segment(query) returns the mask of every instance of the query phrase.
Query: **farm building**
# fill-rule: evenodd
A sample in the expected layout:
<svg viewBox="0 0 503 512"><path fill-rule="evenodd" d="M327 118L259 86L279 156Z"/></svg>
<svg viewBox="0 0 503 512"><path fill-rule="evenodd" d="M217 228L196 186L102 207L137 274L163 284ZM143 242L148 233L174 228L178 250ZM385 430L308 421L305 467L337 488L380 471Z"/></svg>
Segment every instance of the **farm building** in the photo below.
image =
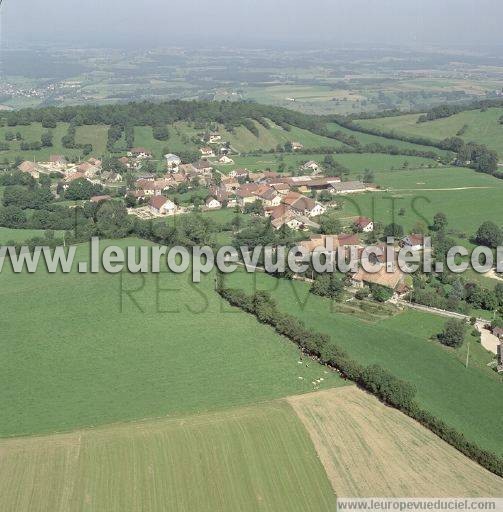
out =
<svg viewBox="0 0 503 512"><path fill-rule="evenodd" d="M372 220L366 217L359 216L355 221L354 224L355 227L358 231L367 233L372 232L374 228L374 224Z"/></svg>

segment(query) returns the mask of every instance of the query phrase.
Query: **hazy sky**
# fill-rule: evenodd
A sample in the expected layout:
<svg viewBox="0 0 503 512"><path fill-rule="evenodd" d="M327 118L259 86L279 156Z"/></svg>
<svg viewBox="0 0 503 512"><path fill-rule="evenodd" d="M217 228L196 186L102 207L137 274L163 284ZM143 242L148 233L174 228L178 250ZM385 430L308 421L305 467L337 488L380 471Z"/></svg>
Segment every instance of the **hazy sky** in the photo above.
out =
<svg viewBox="0 0 503 512"><path fill-rule="evenodd" d="M338 43L447 44L488 44L503 43L500 25L503 18L503 2L497 0L205 0L4 0L2 7L2 33L4 41L35 43L60 40L75 46L86 45L121 44L126 40L132 45L144 45L173 46L190 41L217 44L224 41L237 46L253 41L257 46L264 46L273 41L312 40Z"/></svg>

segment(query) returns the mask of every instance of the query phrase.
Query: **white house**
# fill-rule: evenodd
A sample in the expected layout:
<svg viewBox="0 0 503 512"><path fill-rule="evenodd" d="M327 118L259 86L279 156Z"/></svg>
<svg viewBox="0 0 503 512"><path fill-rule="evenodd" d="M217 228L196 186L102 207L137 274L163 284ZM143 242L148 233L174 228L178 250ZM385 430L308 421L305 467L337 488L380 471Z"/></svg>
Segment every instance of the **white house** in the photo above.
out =
<svg viewBox="0 0 503 512"><path fill-rule="evenodd" d="M178 172L179 165L181 164L181 158L178 156L174 154L167 154L163 156L166 160L167 167L170 171L177 172Z"/></svg>
<svg viewBox="0 0 503 512"><path fill-rule="evenodd" d="M318 173L320 169L319 165L314 161L312 160L305 163L302 168L304 170L310 170L314 173Z"/></svg>
<svg viewBox="0 0 503 512"><path fill-rule="evenodd" d="M211 144L213 144L221 142L222 138L220 134L216 133L211 133L213 134L210 134L208 142Z"/></svg>
<svg viewBox="0 0 503 512"><path fill-rule="evenodd" d="M219 163L224 164L234 164L234 163L233 159L229 158L228 156L224 155L219 159Z"/></svg>
<svg viewBox="0 0 503 512"><path fill-rule="evenodd" d="M208 147L201 147L200 150L201 155L207 157L214 157L215 155L213 149Z"/></svg>
<svg viewBox="0 0 503 512"><path fill-rule="evenodd" d="M215 209L220 209L222 206L222 204L216 199L212 197L208 197L205 203L206 208L214 210Z"/></svg>

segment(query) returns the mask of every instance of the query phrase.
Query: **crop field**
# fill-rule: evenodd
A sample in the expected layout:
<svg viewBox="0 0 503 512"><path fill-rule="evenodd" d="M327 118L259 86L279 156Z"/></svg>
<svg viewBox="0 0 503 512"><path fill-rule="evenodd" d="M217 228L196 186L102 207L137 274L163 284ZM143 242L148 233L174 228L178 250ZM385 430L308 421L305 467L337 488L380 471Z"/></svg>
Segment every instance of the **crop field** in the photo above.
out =
<svg viewBox="0 0 503 512"><path fill-rule="evenodd" d="M501 377L485 366L493 359L477 342L470 341L470 361L468 369L464 365L468 340L462 348L457 350L447 349L431 337L442 331L445 319L434 315L410 310L395 316L372 323L363 321L357 314L351 315L340 313L337 305L326 299L310 294L308 285L300 282L277 279L261 274L246 274L240 271L226 276L228 286L245 289L250 292L255 289L270 290L280 309L301 319L307 327L330 335L333 342L347 351L350 356L362 364L377 363L388 369L395 375L414 384L417 389L417 401L425 408L452 426L465 433L468 439L475 441L485 448L502 454L503 440L500 411L503 407L503 395L501 391Z"/></svg>
<svg viewBox="0 0 503 512"><path fill-rule="evenodd" d="M68 434L0 441L0 509L5 511L28 512L64 511L69 512L134 512L141 510L160 512L171 510L182 512L233 512L237 510L244 512L328 512L335 509L335 496L307 432L290 406L284 400L222 412L128 424L115 425Z"/></svg>
<svg viewBox="0 0 503 512"><path fill-rule="evenodd" d="M499 497L503 495L503 480L473 462L416 422L398 411L381 404L378 400L355 387L351 386L338 390L329 390L302 396L289 398L290 403L298 413L310 435L335 491L339 497L401 497L405 496L416 497Z"/></svg>
<svg viewBox="0 0 503 512"><path fill-rule="evenodd" d="M442 140L448 137L456 136L459 131L466 127L461 137L467 142L472 141L483 144L503 155L503 126L498 120L503 114L503 108L491 108L482 113L479 109L459 113L449 117L417 124L418 114L412 114L400 116L367 120L358 120L357 125L381 128L387 131L394 131L398 134L427 137L436 140Z"/></svg>
<svg viewBox="0 0 503 512"><path fill-rule="evenodd" d="M325 368L315 364L300 365L298 349L242 312L222 310L220 298L214 291L213 276L208 275L196 286L190 274L163 273L156 275L109 274L102 271L96 274L64 273L48 274L41 268L34 274L14 274L6 266L0 275L0 295L2 303L2 334L0 342L0 401L2 408L0 419L0 437L69 430L81 427L151 417L198 412L248 404L313 390L313 380L324 377L323 387L337 386L343 383L335 373L324 374ZM86 262L89 257L88 245L80 245L75 259ZM112 242L121 246L146 244L134 239Z"/></svg>

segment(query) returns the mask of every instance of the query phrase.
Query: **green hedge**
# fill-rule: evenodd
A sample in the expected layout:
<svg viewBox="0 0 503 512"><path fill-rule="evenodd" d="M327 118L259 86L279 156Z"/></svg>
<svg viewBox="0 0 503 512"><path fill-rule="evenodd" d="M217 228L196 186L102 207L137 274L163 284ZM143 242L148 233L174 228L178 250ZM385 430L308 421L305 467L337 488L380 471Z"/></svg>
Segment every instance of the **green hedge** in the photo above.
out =
<svg viewBox="0 0 503 512"><path fill-rule="evenodd" d="M230 304L252 314L261 322L271 326L280 334L288 338L296 344L306 353L319 359L321 363L336 369L342 376L352 381L373 394L383 402L405 413L422 424L458 450L490 471L503 477L503 458L482 448L466 439L463 434L450 427L428 412L421 409L414 399L416 391L413 385L396 377L387 370L377 365L363 366L349 357L344 351L331 342L328 335L310 330L297 318L279 311L276 304L267 292L259 292L249 295L241 290L224 288L221 277L219 277L217 291Z"/></svg>

